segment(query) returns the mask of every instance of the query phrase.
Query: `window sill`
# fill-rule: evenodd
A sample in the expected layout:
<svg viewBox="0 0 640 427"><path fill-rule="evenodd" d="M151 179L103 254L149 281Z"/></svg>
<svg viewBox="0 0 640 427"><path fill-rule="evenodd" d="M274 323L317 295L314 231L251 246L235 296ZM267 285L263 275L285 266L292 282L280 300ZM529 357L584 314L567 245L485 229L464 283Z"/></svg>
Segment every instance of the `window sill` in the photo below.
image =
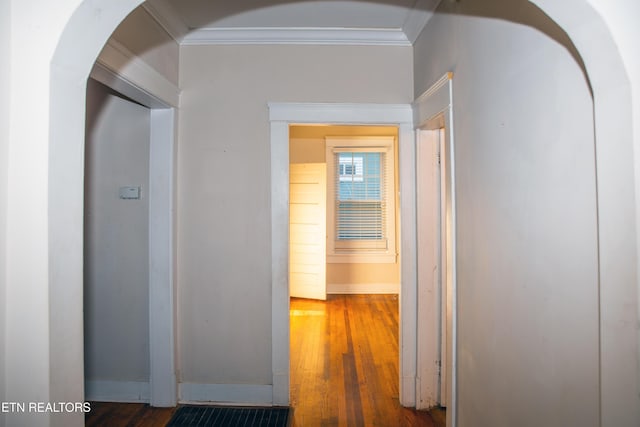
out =
<svg viewBox="0 0 640 427"><path fill-rule="evenodd" d="M397 262L397 254L381 253L334 253L332 254L327 254L327 263L359 263L368 264L366 263L375 264L393 264Z"/></svg>

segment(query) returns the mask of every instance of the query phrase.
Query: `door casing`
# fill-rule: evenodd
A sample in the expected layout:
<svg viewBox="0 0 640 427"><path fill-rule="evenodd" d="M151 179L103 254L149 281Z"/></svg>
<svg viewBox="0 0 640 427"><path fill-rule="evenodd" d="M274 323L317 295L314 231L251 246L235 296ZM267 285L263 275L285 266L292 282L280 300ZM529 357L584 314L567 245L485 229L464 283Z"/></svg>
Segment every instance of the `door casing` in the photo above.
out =
<svg viewBox="0 0 640 427"><path fill-rule="evenodd" d="M118 92L145 106L150 109L149 186L149 352L149 394L143 399L155 407L172 407L177 404L178 398L176 368L175 317L175 270L176 260L174 236L175 188L175 176L176 106L169 104L137 86L124 76L117 74L111 70L112 65L102 57L94 66L91 77ZM142 80L148 76L142 74L134 76ZM116 397L120 390L115 390Z"/></svg>
<svg viewBox="0 0 640 427"><path fill-rule="evenodd" d="M455 426L457 421L457 301L456 254L456 205L454 123L453 108L453 73L448 71L414 102L414 119L417 129L438 131L444 128L443 139L440 146L440 155L442 163L441 180L442 205L441 214L443 222L441 226L441 239L442 277L443 283L442 292L445 297L442 302L438 301L438 295L423 296L433 300L418 302L419 306L442 304L445 316L442 320L443 326L440 331L435 331L430 335L422 334L418 336L418 351L428 349L433 336L442 337L443 348L441 355L441 361L445 367L444 387L442 399L447 404L447 427ZM420 363L428 363L434 356L419 353Z"/></svg>
<svg viewBox="0 0 640 427"><path fill-rule="evenodd" d="M400 387L400 403L408 408L416 405L416 368L417 364L416 339L416 249L415 230L416 220L415 197L415 134L413 126L413 107L409 104L354 104L332 103L269 103L271 138L271 175L272 295L272 345L273 405L289 405L289 312L288 258L289 196L289 125L301 125L398 125L398 152L400 168L399 184L400 198L400 240L401 268L399 345Z"/></svg>

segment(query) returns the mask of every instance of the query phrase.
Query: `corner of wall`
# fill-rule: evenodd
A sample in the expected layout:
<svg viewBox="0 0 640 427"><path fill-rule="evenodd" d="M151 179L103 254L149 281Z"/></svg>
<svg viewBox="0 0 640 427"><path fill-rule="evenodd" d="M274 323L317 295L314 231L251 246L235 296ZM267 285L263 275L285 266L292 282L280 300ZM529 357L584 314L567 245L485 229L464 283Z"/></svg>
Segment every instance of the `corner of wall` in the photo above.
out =
<svg viewBox="0 0 640 427"><path fill-rule="evenodd" d="M0 358L3 362L0 366L0 401L5 401L5 368L4 364L5 356L5 322L6 300L6 218L8 181L7 177L8 163L9 121L9 110L10 96L2 96L0 100L0 225ZM0 57L7 58L10 54L11 27L10 16L10 2L0 2ZM3 61L0 65L0 93L10 94L10 61ZM4 417L0 414L0 427L5 425Z"/></svg>
<svg viewBox="0 0 640 427"><path fill-rule="evenodd" d="M110 41L115 39L136 55L174 85L178 85L179 55L179 44L147 9L143 7L139 7L132 12L116 29L111 36Z"/></svg>

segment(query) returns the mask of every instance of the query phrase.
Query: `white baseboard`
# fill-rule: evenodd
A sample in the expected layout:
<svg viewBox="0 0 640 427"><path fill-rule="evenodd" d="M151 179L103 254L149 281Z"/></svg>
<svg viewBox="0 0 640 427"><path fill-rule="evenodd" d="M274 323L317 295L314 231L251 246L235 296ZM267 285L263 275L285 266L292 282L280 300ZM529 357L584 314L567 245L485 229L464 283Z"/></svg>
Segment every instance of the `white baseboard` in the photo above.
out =
<svg viewBox="0 0 640 427"><path fill-rule="evenodd" d="M219 403L243 405L262 405L269 406L273 405L273 385L267 385L224 384L209 384L179 383L179 399L180 403Z"/></svg>
<svg viewBox="0 0 640 427"><path fill-rule="evenodd" d="M399 294L399 284L389 283L366 283L364 284L327 284L327 294Z"/></svg>
<svg viewBox="0 0 640 427"><path fill-rule="evenodd" d="M290 378L288 370L286 373L279 373L281 374L274 373L273 375L272 400L273 405L280 406L288 406L290 403L289 396L289 392Z"/></svg>
<svg viewBox="0 0 640 427"><path fill-rule="evenodd" d="M106 381L85 381L85 400L89 401L110 402L137 403L139 402L148 403L150 399L149 382Z"/></svg>
<svg viewBox="0 0 640 427"><path fill-rule="evenodd" d="M401 376L400 393L399 399L400 403L403 407L416 408L416 376Z"/></svg>

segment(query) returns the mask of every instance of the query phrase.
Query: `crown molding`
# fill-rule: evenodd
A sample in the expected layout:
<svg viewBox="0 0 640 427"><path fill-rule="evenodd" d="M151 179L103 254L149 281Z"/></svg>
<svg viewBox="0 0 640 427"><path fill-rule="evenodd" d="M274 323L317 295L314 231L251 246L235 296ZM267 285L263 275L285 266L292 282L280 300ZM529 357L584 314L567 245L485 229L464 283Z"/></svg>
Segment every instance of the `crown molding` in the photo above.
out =
<svg viewBox="0 0 640 427"><path fill-rule="evenodd" d="M167 33L181 45L283 44L288 45L366 45L389 46L412 46L426 25L433 15L435 10L442 0L417 0L407 17L402 28L340 28L324 27L308 28L286 27L251 27L233 28L229 27L219 28L212 27L191 30L179 17L175 10L167 0L152 0L144 3L143 8Z"/></svg>
<svg viewBox="0 0 640 427"><path fill-rule="evenodd" d="M106 44L100 54L90 76L102 83L146 105L154 107L170 106L175 107L179 106L180 90L177 86L144 61L127 49L124 45L112 38ZM138 100L136 93L144 93L143 101ZM134 87L137 92L129 92L128 87Z"/></svg>
<svg viewBox="0 0 640 427"><path fill-rule="evenodd" d="M273 28L259 27L257 28L209 28L192 31L182 39L181 45L230 45L237 44L241 45L254 44L307 45L365 45L388 46L412 46L402 29L338 28Z"/></svg>
<svg viewBox="0 0 640 427"><path fill-rule="evenodd" d="M178 16L178 15L170 4L165 0L154 0L143 3L143 7L148 14L175 40L180 44L185 35L189 33L189 28Z"/></svg>
<svg viewBox="0 0 640 427"><path fill-rule="evenodd" d="M433 16L437 7L441 2L441 0L417 0L413 8L410 12L402 28L409 42L413 45L428 22Z"/></svg>

